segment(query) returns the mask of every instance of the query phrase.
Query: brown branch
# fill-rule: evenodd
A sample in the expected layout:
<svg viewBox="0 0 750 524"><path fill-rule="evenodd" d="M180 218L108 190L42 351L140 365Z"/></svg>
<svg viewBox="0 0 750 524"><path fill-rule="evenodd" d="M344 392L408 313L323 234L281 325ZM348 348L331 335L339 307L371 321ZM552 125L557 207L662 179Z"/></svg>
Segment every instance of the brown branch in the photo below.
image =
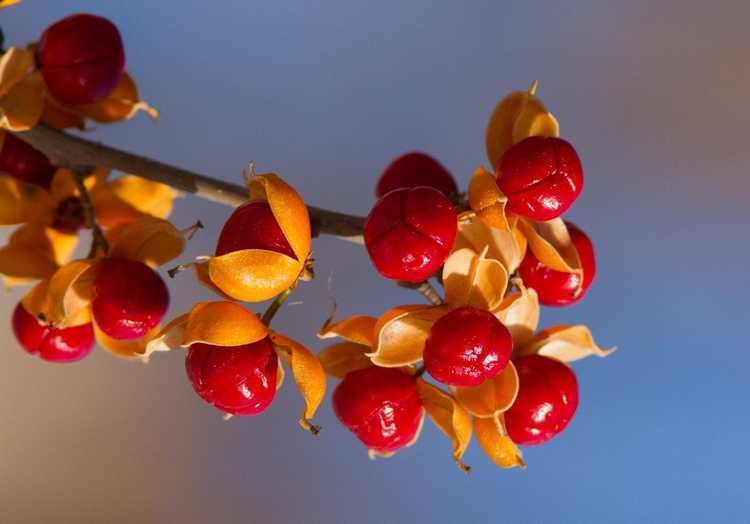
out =
<svg viewBox="0 0 750 524"><path fill-rule="evenodd" d="M84 168L93 165L123 172L165 184L177 189L214 202L236 207L247 201L247 189L240 185L227 182L166 164L63 132L41 124L26 132L17 133L17 136L45 154L53 164L72 169ZM321 234L331 235L359 244L363 243L362 235L365 218L308 206L314 236Z"/></svg>

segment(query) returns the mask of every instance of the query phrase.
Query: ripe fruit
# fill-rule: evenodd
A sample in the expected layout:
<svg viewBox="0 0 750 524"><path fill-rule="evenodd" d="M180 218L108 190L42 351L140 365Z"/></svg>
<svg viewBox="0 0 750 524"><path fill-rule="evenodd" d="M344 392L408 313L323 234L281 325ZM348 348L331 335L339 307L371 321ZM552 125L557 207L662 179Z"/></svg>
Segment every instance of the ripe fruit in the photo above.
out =
<svg viewBox="0 0 750 524"><path fill-rule="evenodd" d="M219 256L236 251L246 249L261 249L281 253L295 259L296 257L284 234L274 216L269 204L264 201L250 201L238 207L229 218L222 229L217 245L215 255Z"/></svg>
<svg viewBox="0 0 750 524"><path fill-rule="evenodd" d="M420 282L428 278L442 265L449 253L455 239L457 230L457 216L454 208L445 196L436 189L427 187L397 189L388 193L377 202L370 213L365 224L364 235L365 244L372 263L384 277L410 282Z"/></svg>
<svg viewBox="0 0 750 524"><path fill-rule="evenodd" d="M525 139L508 149L501 158L497 169L498 186L508 198L507 210L534 220L545 221L553 219L564 213L581 193L583 186L583 173L580 161L574 148L566 140L550 137L534 136Z"/></svg>
<svg viewBox="0 0 750 524"><path fill-rule="evenodd" d="M202 399L229 414L250 416L259 414L269 407L275 397L278 367L278 359L270 339L267 337L257 342L241 346L223 347L200 343L192 344L186 356L186 371L193 388Z"/></svg>
<svg viewBox="0 0 750 524"><path fill-rule="evenodd" d="M566 223L574 246L578 252L581 261L583 272L583 280L580 294L575 297L575 293L581 282L581 278L578 274L561 272L551 269L540 262L529 248L518 269L520 275L526 286L534 288L537 292L541 304L558 307L571 305L581 300L589 289L596 275L596 267L594 250L592 242L584 232L572 224Z"/></svg>
<svg viewBox="0 0 750 524"><path fill-rule="evenodd" d="M69 197L59 203L55 209L53 215L53 220L52 227L62 232L74 234L85 225L85 214L82 202L78 197Z"/></svg>
<svg viewBox="0 0 750 524"><path fill-rule="evenodd" d="M407 445L415 436L420 426L423 415L422 402L418 394L415 379L395 368L370 367L348 373L333 393L333 408L340 421L363 443L370 449L382 453L393 452Z"/></svg>
<svg viewBox="0 0 750 524"><path fill-rule="evenodd" d="M45 155L28 144L9 133L5 133L0 154L0 172L27 183L35 184L48 190L57 168L53 166Z"/></svg>
<svg viewBox="0 0 750 524"><path fill-rule="evenodd" d="M379 179L376 188L376 195L379 199L389 192L395 189L423 186L432 187L442 192L446 197L450 198L458 193L458 187L453 177L442 164L429 155L419 152L409 152L392 161L385 170Z"/></svg>
<svg viewBox="0 0 750 524"><path fill-rule="evenodd" d="M462 307L442 316L432 327L425 344L424 355L424 364L427 372L438 381L448 385L466 387L476 386L498 375L505 367L511 355L513 344L510 332L498 319L489 312L469 307Z"/></svg>
<svg viewBox="0 0 750 524"><path fill-rule="evenodd" d="M116 26L105 18L88 14L74 14L59 21L47 28L40 39L38 57L45 82L51 94L61 102L71 105L78 105L94 103L108 96L118 84L124 71L125 57L121 36Z"/></svg>
<svg viewBox="0 0 750 524"><path fill-rule="evenodd" d="M52 362L63 363L76 362L89 354L94 344L94 333L91 323L63 329L59 329L42 325L19 303L16 307L12 319L12 325L14 333L19 343L29 354L37 355L44 360Z"/></svg>
<svg viewBox="0 0 750 524"><path fill-rule="evenodd" d="M578 386L576 378L572 370L560 361L537 355L530 355L514 360L519 377L519 391L515 403L505 414L505 422L509 436L515 443L523 445L536 445L546 442L564 430L574 415L578 406Z"/></svg>
<svg viewBox="0 0 750 524"><path fill-rule="evenodd" d="M103 332L114 339L123 340L137 339L144 336L163 319L169 304L169 295L166 285L157 273L141 262L122 258L110 258L102 260L94 282L95 297L92 303L93 314L97 325Z"/></svg>

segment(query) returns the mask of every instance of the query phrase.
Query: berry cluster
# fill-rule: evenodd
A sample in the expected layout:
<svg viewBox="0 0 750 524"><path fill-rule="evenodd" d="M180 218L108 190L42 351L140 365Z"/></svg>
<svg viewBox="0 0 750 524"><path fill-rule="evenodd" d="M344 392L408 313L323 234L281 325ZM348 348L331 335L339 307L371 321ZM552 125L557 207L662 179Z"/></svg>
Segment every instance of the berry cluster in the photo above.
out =
<svg viewBox="0 0 750 524"><path fill-rule="evenodd" d="M168 287L157 269L180 256L200 224L181 230L168 221L176 191L132 174L113 178L106 168L62 168L14 134L42 125L58 128L83 128L88 120L105 123L128 119L139 110L157 113L139 98L136 86L125 71L125 50L117 26L98 16L77 13L48 27L37 44L5 50L0 61L0 224L19 226L0 250L0 273L8 284L34 284L15 308L11 326L22 348L49 362L68 363L87 357L96 343L117 356L146 362L155 352L184 350L186 376L197 396L229 417L258 415L270 407L288 369L305 403L298 424L315 434L319 429L311 420L325 396L327 375L340 380L331 398L336 416L374 455L389 456L417 440L426 415L451 440L453 459L466 471L462 458L473 434L486 454L500 467L525 466L518 445L544 444L564 430L575 415L579 399L578 382L569 362L592 355L607 356L584 325L538 328L541 306L570 306L583 298L597 274L593 245L587 234L561 217L580 196L585 179L576 149L559 136L559 124L531 89L506 95L493 111L485 132L490 171L478 166L464 194L447 168L425 153L411 152L397 158L384 170L374 189L377 199L360 232L372 264L383 277L422 291L431 304L398 305L377 317L356 316L335 322L330 317L317 334L321 338L343 338L316 354L270 327L275 314L299 283L313 277L311 214L300 195L275 173L246 175L247 199L229 215L220 232L213 252L169 270L171 278L188 268L216 299L199 302L165 323L170 300ZM91 231L91 247L86 257L73 257L81 231ZM262 315L253 313L240 303L273 300Z"/></svg>
<svg viewBox="0 0 750 524"><path fill-rule="evenodd" d="M537 332L539 305L568 306L581 300L594 280L596 268L593 245L585 233L561 218L581 194L584 182L582 164L572 144L558 137L559 124L535 95L536 82L529 91L510 93L494 110L487 127L487 151L494 175L479 166L465 195L459 194L454 179L438 161L418 151L401 156L388 166L375 187L378 199L367 218L363 236L373 266L384 277L430 290L431 306L411 305L397 306L377 318L359 316L335 323L329 320L318 334L323 338L340 337L348 342L331 345L320 354L327 373L342 380L334 394L334 409L340 419L374 454L390 454L416 441L424 413L452 439L454 459L464 468L461 459L473 431L482 449L501 467L524 466L518 445L537 445L548 441L565 429L578 408L578 382L568 362L590 355L604 356L609 352L598 347L585 326L556 326ZM433 276L444 289L444 300L428 282ZM427 374L439 385L424 381Z"/></svg>

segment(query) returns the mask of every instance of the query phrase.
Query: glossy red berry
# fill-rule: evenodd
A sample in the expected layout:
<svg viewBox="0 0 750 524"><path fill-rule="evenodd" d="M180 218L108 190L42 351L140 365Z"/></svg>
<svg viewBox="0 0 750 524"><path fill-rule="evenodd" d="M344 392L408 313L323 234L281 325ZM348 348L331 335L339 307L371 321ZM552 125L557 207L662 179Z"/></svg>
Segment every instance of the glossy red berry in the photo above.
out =
<svg viewBox="0 0 750 524"><path fill-rule="evenodd" d="M423 415L422 402L418 394L415 379L395 368L383 368L374 366L348 373L333 392L333 408L340 421L364 444L370 449L383 453L396 451L409 443L415 436L420 426Z"/></svg>
<svg viewBox="0 0 750 524"><path fill-rule="evenodd" d="M574 373L568 366L557 360L537 355L530 355L514 360L519 377L519 391L516 401L504 415L508 434L515 443L523 445L535 445L544 443L563 431L573 417L578 406L578 384Z"/></svg>
<svg viewBox="0 0 750 524"><path fill-rule="evenodd" d="M57 168L53 166L45 155L28 144L9 133L5 133L0 152L0 174L4 174L24 182L34 184L49 189Z"/></svg>
<svg viewBox="0 0 750 524"><path fill-rule="evenodd" d="M533 136L515 144L504 153L499 162L497 175L499 188L508 198L507 209L512 212L534 220L545 221L553 219L563 214L572 204L582 191L584 181L581 163L575 150L570 143L562 139L551 137Z"/></svg>
<svg viewBox="0 0 750 524"><path fill-rule="evenodd" d="M442 192L446 197L450 198L458 193L458 187L453 177L442 164L429 155L419 152L409 152L392 161L385 170L379 179L376 188L376 195L379 199L394 189L411 188L422 186L432 187Z"/></svg>
<svg viewBox="0 0 750 524"><path fill-rule="evenodd" d="M537 291L539 302L545 305L559 307L571 305L581 300L589 289L596 275L596 267L594 250L592 242L584 232L572 224L566 223L574 246L578 252L582 264L583 274L581 293L575 296L576 291L581 283L581 277L577 274L561 272L552 269L540 262L529 248L526 253L524 258L518 268L519 274L527 287L533 288Z"/></svg>
<svg viewBox="0 0 750 524"><path fill-rule="evenodd" d="M108 258L102 260L94 282L95 297L92 303L93 315L97 325L106 335L119 340L130 340L143 337L163 319L169 304L169 294L166 286L160 276L153 270L141 262L122 258Z"/></svg>
<svg viewBox="0 0 750 524"><path fill-rule="evenodd" d="M44 360L59 363L68 363L80 360L89 354L94 344L94 333L91 323L63 329L58 329L42 325L19 303L16 307L12 319L13 331L19 343L29 354L37 355Z"/></svg>
<svg viewBox="0 0 750 524"><path fill-rule="evenodd" d="M377 270L385 277L410 282L419 282L428 278L443 264L449 253L455 239L457 230L457 218L455 209L448 199L438 190L428 187L398 189L390 192L378 200L367 218L364 230L365 244L371 260Z"/></svg>
<svg viewBox="0 0 750 524"><path fill-rule="evenodd" d="M41 38L38 50L38 56L44 81L52 95L61 102L71 105L80 105L94 103L108 96L118 84L123 74L125 65L125 55L122 39L116 26L105 18L88 14L74 14L59 21L47 28Z"/></svg>
<svg viewBox="0 0 750 524"><path fill-rule="evenodd" d="M225 224L220 234L216 249L215 255L219 256L236 251L246 249L261 249L281 253L295 259L297 258L272 212L269 204L265 201L251 201L242 205L235 210Z"/></svg>
<svg viewBox="0 0 750 524"><path fill-rule="evenodd" d="M275 395L278 369L278 359L270 339L265 338L257 342L241 346L223 347L200 343L192 344L186 356L186 371L193 388L202 399L228 414L250 416L260 414L270 406Z"/></svg>
<svg viewBox="0 0 750 524"><path fill-rule="evenodd" d="M426 371L438 381L448 385L466 387L476 386L496 376L505 368L512 352L513 344L510 332L496 317L489 312L470 307L461 307L443 316L434 323L425 344L423 359Z"/></svg>

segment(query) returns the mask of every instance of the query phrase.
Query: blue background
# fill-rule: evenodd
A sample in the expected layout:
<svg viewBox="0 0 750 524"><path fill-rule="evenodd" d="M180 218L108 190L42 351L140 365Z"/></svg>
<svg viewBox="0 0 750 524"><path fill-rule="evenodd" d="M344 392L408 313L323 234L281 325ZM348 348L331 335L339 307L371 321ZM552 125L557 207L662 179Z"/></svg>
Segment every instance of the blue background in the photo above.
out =
<svg viewBox="0 0 750 524"><path fill-rule="evenodd" d="M467 478L452 465L448 441L431 425L417 445L388 460L369 461L363 448L338 424L327 401L318 415L325 432L316 440L298 429L295 420L302 403L289 381L267 414L226 423L191 392L180 353L157 356L149 366L121 361L100 350L75 366L54 366L26 356L5 329L0 370L0 522L56 522L740 522L746 520L749 421L747 404L748 234L747 93L750 89L746 2L650 1L612 2L279 1L153 2L28 0L0 13L0 22L11 45L36 40L47 25L74 11L102 13L117 23L125 39L129 68L146 98L163 112L156 125L144 117L94 133L105 142L234 182L251 159L260 172L274 170L290 181L311 204L363 215L370 209L375 178L394 155L417 148L436 155L465 186L475 165L484 162L483 127L491 108L504 93L540 80L540 94L582 156L587 188L569 215L595 240L599 265L598 279L583 304L565 310L543 310L542 323L587 323L601 344L621 347L613 357L576 363L582 406L568 430L548 445L525 450L526 471L495 469L474 443L465 460L475 468ZM282 310L275 324L317 350L322 346L313 336L328 311L328 275L342 314L373 314L419 298L375 276L361 247L323 237L314 244L319 279L300 288L297 304ZM229 209L187 197L178 202L173 222L184 227L199 218L209 226L193 241L183 259L209 252ZM172 284L174 315L210 295L184 275ZM21 294L16 289L2 297L0 317L7 318Z"/></svg>

